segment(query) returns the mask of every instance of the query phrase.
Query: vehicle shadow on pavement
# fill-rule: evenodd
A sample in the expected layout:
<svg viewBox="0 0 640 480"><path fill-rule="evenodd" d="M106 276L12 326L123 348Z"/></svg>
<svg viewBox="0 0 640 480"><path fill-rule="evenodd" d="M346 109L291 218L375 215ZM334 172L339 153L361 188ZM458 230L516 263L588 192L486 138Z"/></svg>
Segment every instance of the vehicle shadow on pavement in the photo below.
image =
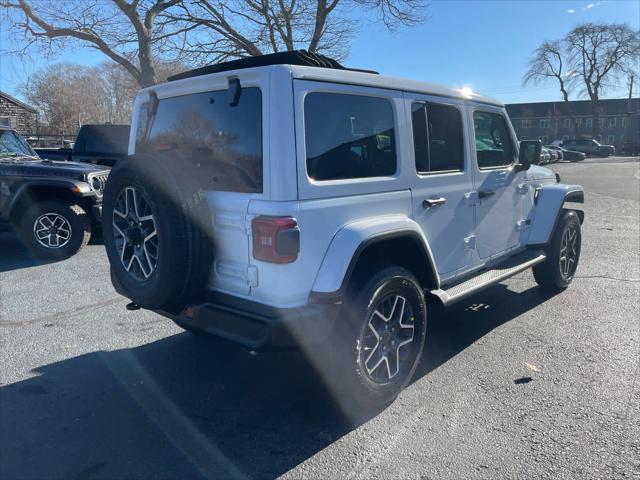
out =
<svg viewBox="0 0 640 480"><path fill-rule="evenodd" d="M0 233L0 273L59 262L65 260L43 260L33 257L29 251L14 233L6 232L8 233ZM93 234L89 243L91 245L97 245L102 244L102 239L100 234Z"/></svg>
<svg viewBox="0 0 640 480"><path fill-rule="evenodd" d="M342 413L301 353L296 351L266 352L257 355L219 340L180 333L136 348L91 353L37 368L32 378L0 387L0 478L30 478L273 478L290 470L359 425ZM466 348L491 330L550 298L536 287L519 294L499 285L451 309L431 308L429 340L416 381ZM149 328L141 322L126 326L133 329Z"/></svg>

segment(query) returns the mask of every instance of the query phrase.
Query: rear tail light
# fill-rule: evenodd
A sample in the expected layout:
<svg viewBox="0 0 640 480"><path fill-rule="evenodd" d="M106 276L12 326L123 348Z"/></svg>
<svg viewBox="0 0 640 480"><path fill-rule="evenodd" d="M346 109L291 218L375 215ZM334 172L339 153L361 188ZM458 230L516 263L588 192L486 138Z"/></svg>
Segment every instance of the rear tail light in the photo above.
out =
<svg viewBox="0 0 640 480"><path fill-rule="evenodd" d="M283 264L294 262L297 258L300 248L300 231L296 220L291 217L258 216L252 220L253 244L253 257L257 260L273 263Z"/></svg>

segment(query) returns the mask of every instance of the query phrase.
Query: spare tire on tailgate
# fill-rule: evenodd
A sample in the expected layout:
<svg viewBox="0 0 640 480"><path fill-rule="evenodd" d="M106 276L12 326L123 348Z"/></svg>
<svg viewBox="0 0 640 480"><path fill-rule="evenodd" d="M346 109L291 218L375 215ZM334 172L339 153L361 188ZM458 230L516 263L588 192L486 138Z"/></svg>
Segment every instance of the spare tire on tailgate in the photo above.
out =
<svg viewBox="0 0 640 480"><path fill-rule="evenodd" d="M117 291L143 308L166 311L176 313L182 310L187 302L201 292L207 280L213 260L213 240L211 234L211 215L203 190L199 188L197 178L180 168L180 164L168 155L154 154L133 156L118 162L109 175L103 198L102 226L105 246L111 267L112 280Z"/></svg>

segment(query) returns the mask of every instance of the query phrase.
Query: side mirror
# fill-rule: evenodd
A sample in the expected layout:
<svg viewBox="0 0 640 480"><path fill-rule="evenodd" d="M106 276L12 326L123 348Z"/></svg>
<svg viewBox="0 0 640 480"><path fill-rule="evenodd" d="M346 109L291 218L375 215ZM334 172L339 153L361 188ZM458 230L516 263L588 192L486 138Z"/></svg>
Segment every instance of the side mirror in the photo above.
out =
<svg viewBox="0 0 640 480"><path fill-rule="evenodd" d="M540 160L541 150L542 148L541 141L537 140L523 140L520 142L519 153L519 161L516 166L516 170L521 171L525 171L529 169L532 164L538 164Z"/></svg>

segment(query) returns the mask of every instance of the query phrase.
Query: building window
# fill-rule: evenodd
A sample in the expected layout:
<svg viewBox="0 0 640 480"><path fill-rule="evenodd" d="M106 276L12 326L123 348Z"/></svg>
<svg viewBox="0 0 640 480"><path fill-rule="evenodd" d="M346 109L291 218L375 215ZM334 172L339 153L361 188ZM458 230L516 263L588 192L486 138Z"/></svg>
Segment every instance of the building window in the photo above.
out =
<svg viewBox="0 0 640 480"><path fill-rule="evenodd" d="M609 127L614 127L616 126L616 122L617 118L615 117L610 117L609 120Z"/></svg>
<svg viewBox="0 0 640 480"><path fill-rule="evenodd" d="M564 128L571 128L571 120L569 118L565 118L567 119L564 119Z"/></svg>
<svg viewBox="0 0 640 480"><path fill-rule="evenodd" d="M17 120L15 116L0 116L0 126L11 128L15 129L17 124Z"/></svg>
<svg viewBox="0 0 640 480"><path fill-rule="evenodd" d="M541 119L539 122L539 128L544 128L542 129L550 128L551 124L550 123L550 119Z"/></svg>
<svg viewBox="0 0 640 480"><path fill-rule="evenodd" d="M626 119L627 121L626 117L622 117L621 120L621 125L623 128L626 127L626 122L627 124Z"/></svg>
<svg viewBox="0 0 640 480"><path fill-rule="evenodd" d="M611 145L615 143L615 135L608 135L607 139L607 143Z"/></svg>
<svg viewBox="0 0 640 480"><path fill-rule="evenodd" d="M527 119L523 119L521 122L522 129L523 128L531 128L532 124L531 120Z"/></svg>
<svg viewBox="0 0 640 480"><path fill-rule="evenodd" d="M620 137L620 142L621 144L624 143L624 134L621 134Z"/></svg>
<svg viewBox="0 0 640 480"><path fill-rule="evenodd" d="M585 124L586 128L592 128L592 118L586 118L585 120ZM580 120L579 121L580 123Z"/></svg>

